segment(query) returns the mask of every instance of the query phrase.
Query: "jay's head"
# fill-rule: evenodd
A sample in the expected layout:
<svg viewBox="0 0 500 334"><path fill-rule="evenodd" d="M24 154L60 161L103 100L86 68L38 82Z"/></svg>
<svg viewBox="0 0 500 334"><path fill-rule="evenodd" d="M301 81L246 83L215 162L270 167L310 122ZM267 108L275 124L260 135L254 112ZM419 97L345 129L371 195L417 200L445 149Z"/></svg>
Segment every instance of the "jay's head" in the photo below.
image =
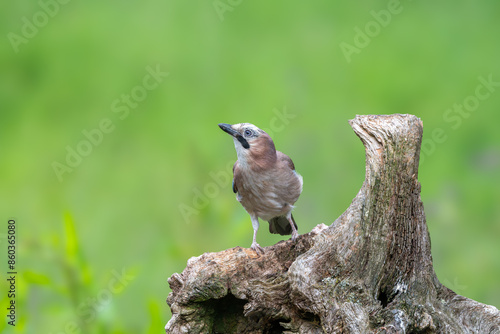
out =
<svg viewBox="0 0 500 334"><path fill-rule="evenodd" d="M233 137L235 146L239 162L245 164L250 160L269 159L276 156L275 146L270 136L264 131L252 124L248 123L242 123L230 125L231 124L220 123L222 124L218 124L221 129Z"/></svg>

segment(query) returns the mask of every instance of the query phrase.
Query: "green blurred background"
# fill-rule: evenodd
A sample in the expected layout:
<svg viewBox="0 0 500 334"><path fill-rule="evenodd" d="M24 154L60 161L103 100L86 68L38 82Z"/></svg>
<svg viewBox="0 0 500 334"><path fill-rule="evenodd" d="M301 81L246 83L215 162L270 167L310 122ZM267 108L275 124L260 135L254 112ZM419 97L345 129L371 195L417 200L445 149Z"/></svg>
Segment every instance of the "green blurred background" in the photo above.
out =
<svg viewBox="0 0 500 334"><path fill-rule="evenodd" d="M190 257L238 246L250 247L252 236L251 221L230 190L230 167L236 158L232 140L217 127L218 123L250 122L270 131L278 148L291 156L304 179L304 190L294 213L301 234L321 223L330 224L347 208L364 180L364 149L346 121L358 114L412 113L424 121L424 149L419 178L431 237L435 269L440 280L460 294L500 308L500 131L500 87L479 88L482 100L473 100L482 79L500 82L499 1L402 1L394 8L386 0L357 3L267 1L66 1L5 1L0 3L0 137L0 168L1 250L5 254L8 218L16 218L18 242L18 321L15 329L0 322L0 332L13 333L161 333L171 314L166 302L169 276L182 271ZM80 149L85 155L58 178L53 162L66 165L67 151ZM269 234L264 221L257 237L264 247L284 238ZM465 102L472 111L461 114L447 109ZM340 45L358 45L357 51L346 58ZM95 145L85 144L84 130L94 134ZM161 71L155 89L148 72ZM96 134L103 121L109 133ZM5 310L8 300L3 292L0 308ZM3 255L1 275L5 277L6 261ZM4 278L0 284L2 291L8 289ZM368 27L369 37L358 35ZM382 14L393 8L390 19Z"/></svg>

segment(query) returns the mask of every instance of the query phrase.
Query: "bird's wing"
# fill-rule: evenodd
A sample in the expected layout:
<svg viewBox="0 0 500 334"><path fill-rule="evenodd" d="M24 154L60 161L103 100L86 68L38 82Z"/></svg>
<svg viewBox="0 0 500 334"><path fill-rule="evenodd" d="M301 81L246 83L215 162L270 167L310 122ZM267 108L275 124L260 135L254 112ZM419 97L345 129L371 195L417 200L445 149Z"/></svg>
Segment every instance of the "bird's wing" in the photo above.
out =
<svg viewBox="0 0 500 334"><path fill-rule="evenodd" d="M238 191L237 187L237 183L239 183L240 176L239 165L237 160L233 166L233 175L232 188L234 193L237 193Z"/></svg>
<svg viewBox="0 0 500 334"><path fill-rule="evenodd" d="M283 163L287 166L292 170L295 170L295 167L293 162L291 158L285 154L279 151L277 151L277 158L279 162Z"/></svg>

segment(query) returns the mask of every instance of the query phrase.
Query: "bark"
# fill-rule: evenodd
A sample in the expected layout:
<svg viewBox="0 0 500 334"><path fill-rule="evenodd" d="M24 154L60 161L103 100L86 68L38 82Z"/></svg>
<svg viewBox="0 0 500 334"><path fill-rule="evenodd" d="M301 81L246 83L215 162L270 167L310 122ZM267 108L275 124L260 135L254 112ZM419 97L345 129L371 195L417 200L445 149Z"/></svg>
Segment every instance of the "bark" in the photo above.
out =
<svg viewBox="0 0 500 334"><path fill-rule="evenodd" d="M166 333L500 333L500 312L495 308L458 295L440 283L433 269L430 240L420 193L420 184L417 179L422 131L422 121L414 115L397 115L384 116L358 116L349 123L365 146L366 156L366 176L363 185L347 210L329 226L319 225L307 234L301 235L295 243L290 240L265 248L265 255L259 256L252 250L238 247L217 253L207 253L189 260L182 274L174 273L168 281L172 290L167 299L173 316L166 326Z"/></svg>

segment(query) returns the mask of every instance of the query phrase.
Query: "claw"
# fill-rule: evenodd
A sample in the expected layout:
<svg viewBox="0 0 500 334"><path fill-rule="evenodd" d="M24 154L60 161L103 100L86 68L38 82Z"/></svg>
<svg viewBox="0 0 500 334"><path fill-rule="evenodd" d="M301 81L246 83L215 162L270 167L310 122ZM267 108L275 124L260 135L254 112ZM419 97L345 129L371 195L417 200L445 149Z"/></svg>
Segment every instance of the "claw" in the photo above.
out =
<svg viewBox="0 0 500 334"><path fill-rule="evenodd" d="M252 249L259 255L264 254L264 250L258 243L254 242L253 242L251 246L251 250Z"/></svg>
<svg viewBox="0 0 500 334"><path fill-rule="evenodd" d="M293 231L292 232L292 238L291 236L292 241L293 241L295 242L299 235L297 231L295 230Z"/></svg>

